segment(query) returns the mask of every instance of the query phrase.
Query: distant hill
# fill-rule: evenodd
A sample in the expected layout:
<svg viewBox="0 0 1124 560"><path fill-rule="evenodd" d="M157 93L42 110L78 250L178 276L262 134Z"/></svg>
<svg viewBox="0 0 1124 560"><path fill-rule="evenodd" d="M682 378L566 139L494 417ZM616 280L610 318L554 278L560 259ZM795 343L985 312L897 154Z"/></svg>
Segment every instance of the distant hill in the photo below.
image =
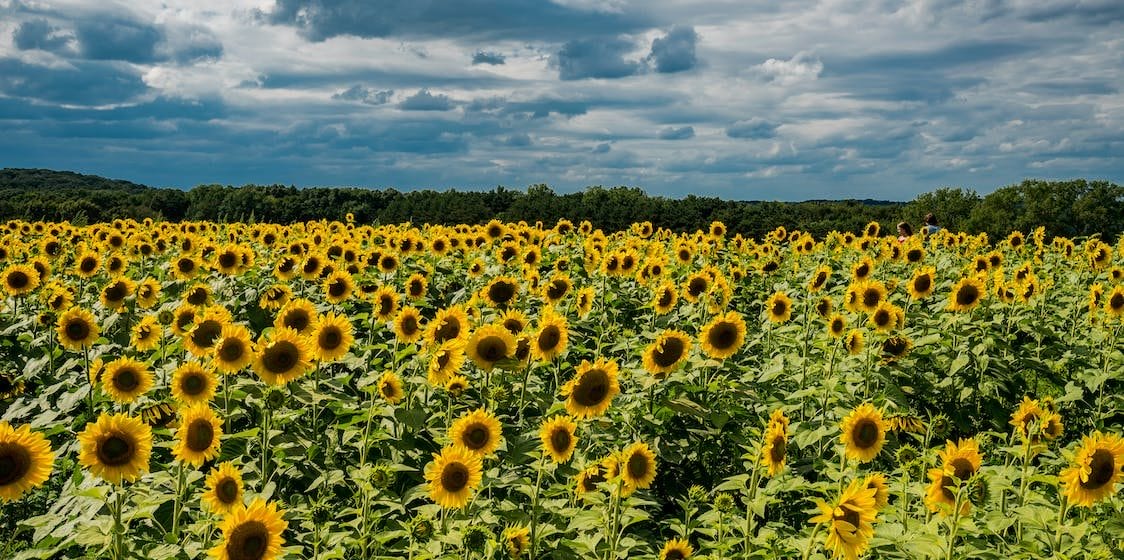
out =
<svg viewBox="0 0 1124 560"><path fill-rule="evenodd" d="M110 179L94 175L89 175L66 171L58 171L46 169L35 169L5 168L0 170L0 190L23 190L32 189L55 190L114 190L132 193L150 190L151 187L123 180Z"/></svg>

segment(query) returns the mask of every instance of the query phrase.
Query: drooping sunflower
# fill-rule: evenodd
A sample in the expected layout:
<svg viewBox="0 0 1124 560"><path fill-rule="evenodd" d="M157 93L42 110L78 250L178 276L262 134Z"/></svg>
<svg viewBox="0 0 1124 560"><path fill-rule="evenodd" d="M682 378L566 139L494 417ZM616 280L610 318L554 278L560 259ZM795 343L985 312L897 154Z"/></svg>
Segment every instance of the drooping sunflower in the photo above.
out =
<svg viewBox="0 0 1124 560"><path fill-rule="evenodd" d="M678 298L678 294L673 283L667 283L658 287L654 292L652 303L653 308L658 315L662 315L668 313L674 308Z"/></svg>
<svg viewBox="0 0 1124 560"><path fill-rule="evenodd" d="M871 277L874 271L874 261L868 256L864 256L852 266L852 276L855 281L860 282L865 281Z"/></svg>
<svg viewBox="0 0 1124 560"><path fill-rule="evenodd" d="M173 373L171 384L171 393L173 398L185 405L191 405L208 402L214 397L218 383L214 373L197 362L188 361L181 364Z"/></svg>
<svg viewBox="0 0 1124 560"><path fill-rule="evenodd" d="M132 346L138 351L145 352L152 350L158 346L164 334L163 326L159 324L154 315L147 315L140 320L133 328L131 339Z"/></svg>
<svg viewBox="0 0 1124 560"><path fill-rule="evenodd" d="M624 449L620 456L620 475L628 493L637 489L645 489L650 487L656 476L657 462L654 454L645 442L635 442Z"/></svg>
<svg viewBox="0 0 1124 560"><path fill-rule="evenodd" d="M849 354L853 356L860 354L865 346L863 332L857 329L852 329L844 339L844 345L848 351Z"/></svg>
<svg viewBox="0 0 1124 560"><path fill-rule="evenodd" d="M543 422L539 434L543 450L556 463L564 463L570 459L576 447L578 439L576 434L577 425L569 416L557 415Z"/></svg>
<svg viewBox="0 0 1124 560"><path fill-rule="evenodd" d="M427 326L425 338L429 345L438 345L450 340L467 338L470 327L468 316L463 306L459 305L439 310Z"/></svg>
<svg viewBox="0 0 1124 560"><path fill-rule="evenodd" d="M153 384L153 376L146 364L127 357L123 357L108 363L102 376L103 388L115 402L123 404L131 403L150 389Z"/></svg>
<svg viewBox="0 0 1124 560"><path fill-rule="evenodd" d="M824 546L832 552L832 558L844 557L848 560L856 560L866 551L873 533L873 525L877 515L875 496L876 490L868 487L862 479L852 481L840 495L836 503L830 504L816 499L820 514L810 519L810 523L827 523L828 533Z"/></svg>
<svg viewBox="0 0 1124 560"><path fill-rule="evenodd" d="M395 335L400 342L407 343L413 343L421 339L423 332L421 313L416 307L410 306L402 308L396 316L394 320L394 329Z"/></svg>
<svg viewBox="0 0 1124 560"><path fill-rule="evenodd" d="M59 342L66 348L72 350L80 350L85 347L91 346L97 339L99 335L99 327L91 313L84 309L77 307L71 307L59 316L56 325L56 330Z"/></svg>
<svg viewBox="0 0 1124 560"><path fill-rule="evenodd" d="M311 366L312 354L308 347L306 340L295 331L289 328L274 329L269 339L262 338L257 341L253 370L267 383L273 385L283 385L305 374Z"/></svg>
<svg viewBox="0 0 1124 560"><path fill-rule="evenodd" d="M475 330L467 340L466 347L468 355L479 368L490 371L499 361L513 357L516 347L516 341L513 335L506 329L498 325L485 325Z"/></svg>
<svg viewBox="0 0 1124 560"><path fill-rule="evenodd" d="M312 302L303 298L289 301L279 311L273 323L275 328L288 328L303 336L307 336L312 330L318 319L318 314Z"/></svg>
<svg viewBox="0 0 1124 560"><path fill-rule="evenodd" d="M467 505L471 493L480 484L482 477L482 466L480 456L458 447L446 447L438 454L433 454L433 461L427 465L425 475L428 485L430 498L439 505L445 508L459 509Z"/></svg>
<svg viewBox="0 0 1124 560"><path fill-rule="evenodd" d="M692 340L687 334L676 330L667 330L660 334L658 338L654 341L644 350L642 360L644 369L658 379L662 379L686 361L692 348Z"/></svg>
<svg viewBox="0 0 1124 560"><path fill-rule="evenodd" d="M1113 495L1116 491L1116 486L1124 477L1124 439L1115 434L1106 434L1096 431L1089 435L1084 436L1076 451L1072 464L1061 471L1059 481L1066 497L1072 504L1084 507L1091 507L1096 503Z"/></svg>
<svg viewBox="0 0 1124 560"><path fill-rule="evenodd" d="M829 297L826 296L819 299L814 306L814 308L818 316L822 318L827 318L832 314L834 307L833 300Z"/></svg>
<svg viewBox="0 0 1124 560"><path fill-rule="evenodd" d="M495 451L503 441L501 424L494 414L483 409L477 409L458 418L450 427L448 435L454 446L460 447L479 456L486 456Z"/></svg>
<svg viewBox="0 0 1124 560"><path fill-rule="evenodd" d="M783 470L786 460L787 445L788 437L785 425L771 423L763 436L761 452L761 464L768 469L767 476L771 477L775 476Z"/></svg>
<svg viewBox="0 0 1124 560"><path fill-rule="evenodd" d="M925 504L932 512L950 513L956 503L956 482L965 483L979 471L982 461L977 442L973 439L961 439L957 444L947 440L945 449L937 452L942 466L928 470L928 476L931 482L926 493ZM970 500L962 499L961 516L968 512L971 504Z"/></svg>
<svg viewBox="0 0 1124 560"><path fill-rule="evenodd" d="M818 292L826 286L832 271L830 267L826 265L821 265L816 268L809 280L807 287L809 292Z"/></svg>
<svg viewBox="0 0 1124 560"><path fill-rule="evenodd" d="M213 348L213 362L216 369L220 372L229 374L238 372L251 364L254 358L250 331L242 325L228 324L223 326Z"/></svg>
<svg viewBox="0 0 1124 560"><path fill-rule="evenodd" d="M1040 422L1047 413L1041 408L1038 399L1032 399L1028 396L1024 396L1023 400L1012 414L1009 424L1013 427L1015 431L1024 441L1037 442L1040 430Z"/></svg>
<svg viewBox="0 0 1124 560"><path fill-rule="evenodd" d="M27 423L15 429L7 421L0 421L0 503L17 500L26 492L43 484L47 481L53 468L54 458L49 442L41 433L32 431Z"/></svg>
<svg viewBox="0 0 1124 560"><path fill-rule="evenodd" d="M883 341L881 346L882 352L882 360L886 363L892 363L908 354L913 347L913 343L908 337L896 335L887 338Z"/></svg>
<svg viewBox="0 0 1124 560"><path fill-rule="evenodd" d="M568 412L577 419L593 418L604 414L614 397L619 393L618 366L615 361L599 358L592 363L585 359L577 368L575 376L563 386L561 394L567 398L565 406Z"/></svg>
<svg viewBox="0 0 1124 560"><path fill-rule="evenodd" d="M133 481L149 469L149 460L152 448L152 439L151 428L139 419L122 414L113 415L102 413L96 422L88 423L84 430L77 435L81 448L79 456L79 463L86 467L96 476L113 484L119 484L122 480Z"/></svg>
<svg viewBox="0 0 1124 560"><path fill-rule="evenodd" d="M277 504L257 498L248 506L237 504L223 518L219 525L222 535L221 541L209 551L210 556L217 560L274 560L280 557L284 541L282 534L289 525L283 518L283 512L279 510Z"/></svg>
<svg viewBox="0 0 1124 560"><path fill-rule="evenodd" d="M583 318L589 314L593 306L596 292L592 286L586 286L578 291L575 303L575 308L579 316Z"/></svg>
<svg viewBox="0 0 1124 560"><path fill-rule="evenodd" d="M528 528L524 526L513 526L505 529L502 536L504 547L509 556L514 559L520 558L529 549L529 536L530 532Z"/></svg>
<svg viewBox="0 0 1124 560"><path fill-rule="evenodd" d="M8 267L0 274L3 278L3 288L8 295L15 297L23 295L33 291L40 285L40 276L34 268L26 265L16 264Z"/></svg>
<svg viewBox="0 0 1124 560"><path fill-rule="evenodd" d="M197 468L207 461L216 458L220 452L222 431L222 421L210 407L207 403L200 403L181 410L182 419L177 432L178 440L172 452L174 457Z"/></svg>
<svg viewBox="0 0 1124 560"><path fill-rule="evenodd" d="M959 280L950 293L947 309L951 311L960 312L968 311L975 308L986 295L986 290L983 282L972 275Z"/></svg>
<svg viewBox="0 0 1124 560"><path fill-rule="evenodd" d="M694 551L692 547L686 539L671 539L666 542L659 555L659 560L685 560L691 558Z"/></svg>
<svg viewBox="0 0 1124 560"><path fill-rule="evenodd" d="M405 396L400 378L395 372L388 370L382 374L377 383L377 390L380 397L390 404L395 404L401 401Z"/></svg>
<svg viewBox="0 0 1124 560"><path fill-rule="evenodd" d="M869 462L875 458L884 445L887 426L883 420L882 413L870 403L864 403L852 411L841 423L841 441L845 447L845 453L848 458L864 463Z"/></svg>
<svg viewBox="0 0 1124 560"><path fill-rule="evenodd" d="M744 343L746 334L746 325L740 314L735 311L728 311L727 313L715 317L702 328L699 338L701 348L711 358L722 360L734 355Z"/></svg>
<svg viewBox="0 0 1124 560"><path fill-rule="evenodd" d="M792 300L783 292L777 290L766 302L765 307L769 321L776 323L785 323L790 319L792 311Z"/></svg>
<svg viewBox="0 0 1124 560"><path fill-rule="evenodd" d="M331 312L318 318L310 334L311 343L314 358L321 362L331 362L337 360L347 354L354 340L352 332L352 325L345 315Z"/></svg>
<svg viewBox="0 0 1124 560"><path fill-rule="evenodd" d="M540 318L539 327L533 337L531 347L532 354L537 361L550 362L560 355L566 350L568 342L568 324L566 318L559 314L551 312L544 312Z"/></svg>

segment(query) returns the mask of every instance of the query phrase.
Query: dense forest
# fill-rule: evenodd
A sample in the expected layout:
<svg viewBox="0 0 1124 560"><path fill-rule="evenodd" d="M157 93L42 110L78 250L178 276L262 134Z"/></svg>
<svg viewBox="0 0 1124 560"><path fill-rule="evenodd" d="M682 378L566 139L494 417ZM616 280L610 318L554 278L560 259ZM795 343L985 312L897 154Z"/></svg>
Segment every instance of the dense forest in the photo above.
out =
<svg viewBox="0 0 1124 560"><path fill-rule="evenodd" d="M922 194L909 202L857 200L788 202L736 201L690 195L680 200L646 195L640 188L594 186L577 193L559 194L546 185L532 185L524 191L499 186L489 191L422 190L403 192L393 189L339 188L300 188L278 185L251 185L241 186L201 185L188 190L157 188L90 175L39 169L0 169L0 217L89 223L127 217L227 221L263 221L285 223L324 219L343 219L348 212L360 223L482 223L492 219L552 223L561 218L588 220L598 227L613 230L647 219L657 226L680 231L702 229L715 219L724 222L730 231L758 237L780 225L822 235L831 230L858 231L869 221L877 221L890 230L902 219L918 226L927 212L935 212L947 228L1000 235L1016 229L1026 231L1043 224L1051 235L1079 236L1097 234L1115 236L1124 230L1124 187L1105 181L1051 181L1031 180L998 189L984 196L963 188L943 188Z"/></svg>

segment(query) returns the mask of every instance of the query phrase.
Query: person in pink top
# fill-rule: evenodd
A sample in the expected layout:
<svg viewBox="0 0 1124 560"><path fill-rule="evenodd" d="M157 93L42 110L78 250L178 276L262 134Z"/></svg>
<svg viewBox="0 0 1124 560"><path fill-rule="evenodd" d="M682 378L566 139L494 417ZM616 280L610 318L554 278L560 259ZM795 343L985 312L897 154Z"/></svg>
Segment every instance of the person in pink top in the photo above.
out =
<svg viewBox="0 0 1124 560"><path fill-rule="evenodd" d="M898 224L897 227L899 235L898 239L899 243L906 241L913 233L912 228L909 223L903 221Z"/></svg>

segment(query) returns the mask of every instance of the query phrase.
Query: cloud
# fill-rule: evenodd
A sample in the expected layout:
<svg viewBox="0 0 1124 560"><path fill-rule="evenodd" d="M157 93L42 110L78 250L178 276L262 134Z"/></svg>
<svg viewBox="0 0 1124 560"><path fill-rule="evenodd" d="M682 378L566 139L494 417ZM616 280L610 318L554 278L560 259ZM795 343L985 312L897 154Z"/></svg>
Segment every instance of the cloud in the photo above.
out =
<svg viewBox="0 0 1124 560"><path fill-rule="evenodd" d="M394 90L377 90L359 85L355 85L350 88L336 93L332 95L332 99L351 101L357 101L371 105L382 105L388 103L394 95Z"/></svg>
<svg viewBox="0 0 1124 560"><path fill-rule="evenodd" d="M0 94L62 104L93 106L126 102L145 92L147 87L136 70L118 63L94 61L76 61L67 67L54 68L29 64L13 58L0 58Z"/></svg>
<svg viewBox="0 0 1124 560"><path fill-rule="evenodd" d="M447 95L441 94L433 95L428 90L422 89L413 95L406 98L398 104L398 108L407 111L447 111L453 108L453 103Z"/></svg>
<svg viewBox="0 0 1124 560"><path fill-rule="evenodd" d="M692 138L695 136L695 130L691 125L677 128L673 127L668 127L660 130L658 134L658 138L664 140L684 140Z"/></svg>
<svg viewBox="0 0 1124 560"><path fill-rule="evenodd" d="M47 20L43 18L36 18L22 21L13 33L14 45L21 50L29 50L36 49L54 52L65 50L73 40L73 36L54 26Z"/></svg>
<svg viewBox="0 0 1124 560"><path fill-rule="evenodd" d="M477 51L472 58L472 64L475 65L483 64L494 65L501 65L505 63L505 56L499 53L487 51Z"/></svg>
<svg viewBox="0 0 1124 560"><path fill-rule="evenodd" d="M775 137L777 125L756 117L749 119L736 122L725 129L726 136L739 139L762 139Z"/></svg>
<svg viewBox="0 0 1124 560"><path fill-rule="evenodd" d="M502 145L509 147L526 147L532 145L532 140L529 134L523 133L516 133L502 140Z"/></svg>
<svg viewBox="0 0 1124 560"><path fill-rule="evenodd" d="M759 73L765 77L767 81L784 86L806 81L816 80L824 69L823 63L809 54L802 52L787 60L772 58L768 59L756 67Z"/></svg>
<svg viewBox="0 0 1124 560"><path fill-rule="evenodd" d="M595 154L606 154L610 152L612 148L610 143L604 142L598 144L591 149L590 153Z"/></svg>
<svg viewBox="0 0 1124 560"><path fill-rule="evenodd" d="M675 26L663 37L654 39L648 59L653 65L656 72L663 73L673 73L688 70L696 66L697 62L695 47L699 37L692 26Z"/></svg>
<svg viewBox="0 0 1124 560"><path fill-rule="evenodd" d="M636 74L644 67L637 61L625 60L624 56L633 50L634 46L628 41L619 37L610 38L580 39L570 41L564 44L553 60L559 71L559 78L563 80L574 80L590 78L620 78Z"/></svg>
<svg viewBox="0 0 1124 560"><path fill-rule="evenodd" d="M128 12L99 11L91 13L75 12L49 12L59 25L44 17L35 17L21 21L13 34L13 42L19 50L45 50L68 58L75 57L87 60L120 61L142 64L170 61L186 63L207 59L218 59L222 54L223 48L221 43L210 29L202 26L177 22L149 23Z"/></svg>

